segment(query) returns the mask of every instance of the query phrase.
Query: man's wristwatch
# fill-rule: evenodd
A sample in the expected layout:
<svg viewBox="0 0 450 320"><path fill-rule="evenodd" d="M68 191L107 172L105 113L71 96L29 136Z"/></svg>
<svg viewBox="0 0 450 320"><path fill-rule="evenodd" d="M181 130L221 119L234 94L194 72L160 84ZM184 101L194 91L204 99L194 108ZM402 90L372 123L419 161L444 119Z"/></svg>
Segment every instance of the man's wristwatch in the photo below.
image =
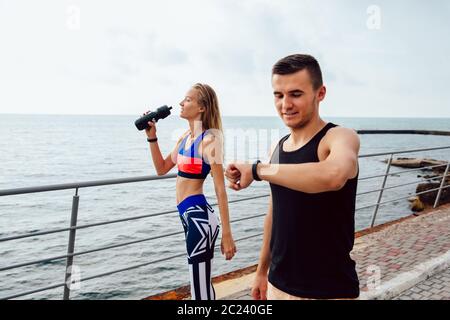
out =
<svg viewBox="0 0 450 320"><path fill-rule="evenodd" d="M257 165L262 162L260 160L256 160L252 165L252 171L253 179L256 181L261 181L261 180L257 174Z"/></svg>
<svg viewBox="0 0 450 320"><path fill-rule="evenodd" d="M149 143L156 142L158 140L157 137L153 138L154 139L147 138L147 140Z"/></svg>

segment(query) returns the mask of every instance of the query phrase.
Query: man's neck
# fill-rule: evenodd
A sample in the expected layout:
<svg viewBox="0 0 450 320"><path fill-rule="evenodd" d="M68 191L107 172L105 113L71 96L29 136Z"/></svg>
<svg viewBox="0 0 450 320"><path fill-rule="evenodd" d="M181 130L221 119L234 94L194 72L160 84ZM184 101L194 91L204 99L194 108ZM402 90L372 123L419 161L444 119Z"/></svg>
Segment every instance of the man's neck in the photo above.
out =
<svg viewBox="0 0 450 320"><path fill-rule="evenodd" d="M300 128L290 128L291 134L289 138L292 144L296 146L301 146L305 144L325 126L326 122L319 117L315 119L312 119L304 126Z"/></svg>

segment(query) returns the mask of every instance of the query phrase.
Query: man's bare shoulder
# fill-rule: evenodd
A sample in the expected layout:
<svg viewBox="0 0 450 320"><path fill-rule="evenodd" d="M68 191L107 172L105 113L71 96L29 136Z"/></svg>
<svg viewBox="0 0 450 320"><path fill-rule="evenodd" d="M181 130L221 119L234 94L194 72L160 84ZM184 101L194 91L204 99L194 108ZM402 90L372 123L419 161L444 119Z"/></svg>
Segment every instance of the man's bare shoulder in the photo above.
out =
<svg viewBox="0 0 450 320"><path fill-rule="evenodd" d="M339 126L329 129L325 136L326 139L330 142L337 142L358 143L359 145L359 137L357 133L354 129Z"/></svg>

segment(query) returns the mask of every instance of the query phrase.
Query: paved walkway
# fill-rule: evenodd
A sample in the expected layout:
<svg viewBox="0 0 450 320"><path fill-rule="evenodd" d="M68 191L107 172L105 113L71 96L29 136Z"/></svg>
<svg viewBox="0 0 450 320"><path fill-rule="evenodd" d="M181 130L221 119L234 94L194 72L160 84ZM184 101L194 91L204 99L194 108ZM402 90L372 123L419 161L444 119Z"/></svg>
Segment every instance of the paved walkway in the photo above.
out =
<svg viewBox="0 0 450 320"><path fill-rule="evenodd" d="M403 292L398 296L392 299L395 300L450 300L450 268L447 269L437 274L407 290Z"/></svg>
<svg viewBox="0 0 450 320"><path fill-rule="evenodd" d="M357 264L357 270L360 281L361 297L365 296L377 299L449 299L450 285L450 280L448 259L450 251L450 205L445 205L431 212L385 227L378 231L355 238L355 245L351 255ZM253 276L248 278L245 289L222 296L222 299L237 299L241 300L250 299L250 287ZM390 294L380 295L374 297L372 288L395 286L400 292L389 289ZM426 271L423 266L428 266ZM440 261L437 265L434 261ZM404 284L399 285L399 281Z"/></svg>

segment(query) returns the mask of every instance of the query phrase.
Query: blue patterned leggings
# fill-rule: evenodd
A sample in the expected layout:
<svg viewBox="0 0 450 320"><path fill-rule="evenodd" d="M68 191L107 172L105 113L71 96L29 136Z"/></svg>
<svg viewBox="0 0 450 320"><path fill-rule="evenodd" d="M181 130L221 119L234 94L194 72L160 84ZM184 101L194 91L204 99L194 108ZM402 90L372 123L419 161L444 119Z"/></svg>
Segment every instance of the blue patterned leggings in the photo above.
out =
<svg viewBox="0 0 450 320"><path fill-rule="evenodd" d="M215 300L215 291L211 282L211 271L212 261L214 254L214 245L219 233L219 221L211 206L207 202L204 194L198 194L186 198L177 206L185 232L187 255L190 274L191 292L191 296L193 300Z"/></svg>

